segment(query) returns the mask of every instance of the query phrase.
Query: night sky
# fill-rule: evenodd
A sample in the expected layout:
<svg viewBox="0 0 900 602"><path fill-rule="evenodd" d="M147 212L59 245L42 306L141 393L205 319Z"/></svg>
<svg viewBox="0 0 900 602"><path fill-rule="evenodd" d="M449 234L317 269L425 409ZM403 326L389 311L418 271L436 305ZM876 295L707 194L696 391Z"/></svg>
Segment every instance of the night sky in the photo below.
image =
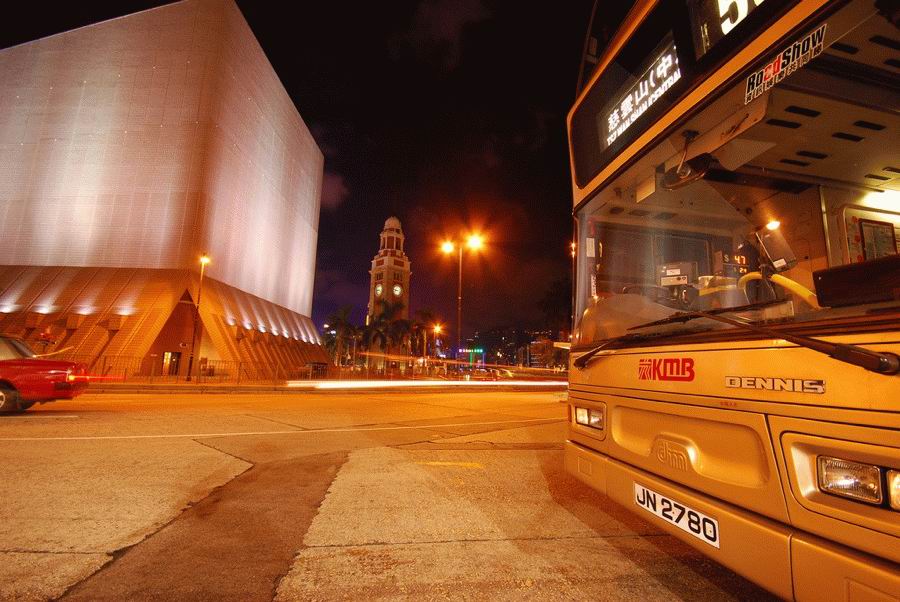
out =
<svg viewBox="0 0 900 602"><path fill-rule="evenodd" d="M390 2L298 3L302 18L288 14L279 2L237 2L326 158L319 236L313 318L320 327L329 313L344 305L353 306L355 320L363 321L368 296L369 268L385 218L395 214L402 222L412 267L410 310L429 308L449 322L455 318L456 259L443 257L437 248L442 239L474 229L484 232L489 243L484 255L464 258L464 333L498 326L540 326L537 302L553 281L570 272L571 198L564 117L574 99L579 65L593 0L523 3L510 0L394 0ZM6 46L154 6L164 2L88 2L47 5L35 4L18 21L5 20L2 43Z"/></svg>

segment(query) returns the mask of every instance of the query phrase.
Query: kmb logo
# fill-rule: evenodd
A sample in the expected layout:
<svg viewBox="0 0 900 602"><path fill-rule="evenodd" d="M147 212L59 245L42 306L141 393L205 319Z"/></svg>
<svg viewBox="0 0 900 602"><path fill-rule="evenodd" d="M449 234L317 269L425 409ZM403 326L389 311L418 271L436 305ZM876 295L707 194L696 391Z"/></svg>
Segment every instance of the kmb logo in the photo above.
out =
<svg viewBox="0 0 900 602"><path fill-rule="evenodd" d="M639 359L638 379L642 380L683 381L693 381L695 377L693 358L662 358L660 359Z"/></svg>

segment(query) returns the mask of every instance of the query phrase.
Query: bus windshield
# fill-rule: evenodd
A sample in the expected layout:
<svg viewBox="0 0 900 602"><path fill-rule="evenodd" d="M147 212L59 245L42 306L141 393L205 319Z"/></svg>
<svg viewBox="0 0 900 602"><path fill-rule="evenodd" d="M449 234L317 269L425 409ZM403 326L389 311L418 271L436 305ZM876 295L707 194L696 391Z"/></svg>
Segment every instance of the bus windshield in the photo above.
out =
<svg viewBox="0 0 900 602"><path fill-rule="evenodd" d="M686 311L738 308L743 319L761 322L795 322L864 315L874 304L870 301L824 308L815 295L814 272L834 266L861 263L900 253L900 116L900 95L897 27L870 2L854 2L860 19L841 30L819 23L801 33L815 50L810 61L777 83L750 92L754 70L642 155L580 206L576 213L578 254L573 345L587 345L626 334L630 328ZM697 330L730 328L704 319L690 323ZM604 114L598 111L595 127L605 127Z"/></svg>

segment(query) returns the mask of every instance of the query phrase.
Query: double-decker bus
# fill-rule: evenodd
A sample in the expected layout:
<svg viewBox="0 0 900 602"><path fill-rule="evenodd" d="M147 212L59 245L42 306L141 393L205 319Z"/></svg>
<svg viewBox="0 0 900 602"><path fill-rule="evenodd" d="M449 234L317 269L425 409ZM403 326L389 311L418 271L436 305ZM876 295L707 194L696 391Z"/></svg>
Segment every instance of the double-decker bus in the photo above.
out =
<svg viewBox="0 0 900 602"><path fill-rule="evenodd" d="M900 600L900 192L900 4L895 0L638 0L600 54L567 119L577 247L566 466L571 474L717 561L787 600Z"/></svg>

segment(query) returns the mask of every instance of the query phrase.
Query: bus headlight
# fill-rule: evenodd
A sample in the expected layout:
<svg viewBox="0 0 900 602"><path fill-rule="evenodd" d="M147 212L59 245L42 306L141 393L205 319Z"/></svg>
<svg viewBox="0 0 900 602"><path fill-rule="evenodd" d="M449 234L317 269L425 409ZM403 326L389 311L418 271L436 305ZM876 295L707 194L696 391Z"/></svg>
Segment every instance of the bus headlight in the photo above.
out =
<svg viewBox="0 0 900 602"><path fill-rule="evenodd" d="M900 470L889 470L887 473L887 490L890 506L894 510L900 511Z"/></svg>
<svg viewBox="0 0 900 602"><path fill-rule="evenodd" d="M575 419L578 424L602 430L604 428L603 419L603 415L601 410L576 407L575 410Z"/></svg>
<svg viewBox="0 0 900 602"><path fill-rule="evenodd" d="M866 503L877 505L882 503L884 498L881 485L881 469L877 466L870 465L828 456L819 456L817 461L818 467L818 486L824 492Z"/></svg>

